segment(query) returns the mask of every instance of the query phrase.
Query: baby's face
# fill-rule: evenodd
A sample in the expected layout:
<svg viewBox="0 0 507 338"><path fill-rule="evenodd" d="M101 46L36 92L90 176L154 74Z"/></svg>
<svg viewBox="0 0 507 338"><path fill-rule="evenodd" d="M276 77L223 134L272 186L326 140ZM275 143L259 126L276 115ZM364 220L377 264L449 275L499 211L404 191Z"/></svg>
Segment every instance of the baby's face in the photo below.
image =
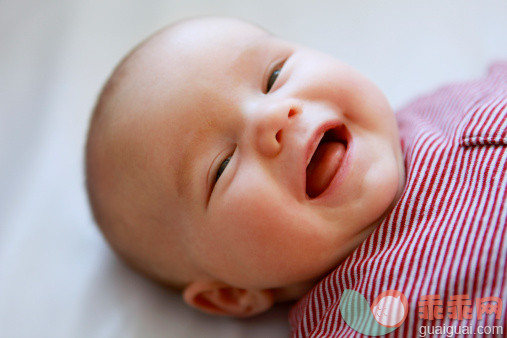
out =
<svg viewBox="0 0 507 338"><path fill-rule="evenodd" d="M149 255L162 275L165 261L177 264L180 275L188 281L201 278L220 281L236 287L266 289L297 285L314 280L333 268L370 234L398 199L404 184L403 162L395 119L389 104L376 86L345 64L325 54L284 41L248 24L231 20L209 19L185 24L160 35L143 48L132 69L131 80L123 87L115 103L117 111L121 111L124 136L136 144L124 155L139 174L149 176L149 183L135 189L140 205L154 205L166 227L152 226L148 218L139 223L137 246L142 248L143 238L151 238L141 250Z"/></svg>

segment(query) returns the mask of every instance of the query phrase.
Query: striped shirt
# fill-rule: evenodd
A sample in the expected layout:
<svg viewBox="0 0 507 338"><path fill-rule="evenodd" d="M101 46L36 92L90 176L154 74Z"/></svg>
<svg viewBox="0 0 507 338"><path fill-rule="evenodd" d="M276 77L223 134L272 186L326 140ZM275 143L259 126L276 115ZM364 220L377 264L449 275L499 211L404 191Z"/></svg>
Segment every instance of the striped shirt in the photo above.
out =
<svg viewBox="0 0 507 338"><path fill-rule="evenodd" d="M466 83L449 85L414 101L396 114L399 127L406 168L407 184L401 197L394 209L370 237L364 242L340 265L320 282L293 307L290 316L293 337L364 337L345 323L339 309L340 299L345 289L360 292L370 305L378 295L387 290L398 290L406 296L408 303L408 314L402 325L386 337L419 337L423 326L432 327L429 332L451 326L458 332L458 326L471 326L474 331L480 326L503 326L503 336L507 336L507 176L507 62L493 64L484 78ZM449 304L458 295L468 295L470 306L465 308L472 311L472 319L453 319ZM500 318L493 312L480 314L479 298L498 297L504 302ZM440 299L441 316L428 318L419 302L430 294ZM445 333L427 336L445 336Z"/></svg>

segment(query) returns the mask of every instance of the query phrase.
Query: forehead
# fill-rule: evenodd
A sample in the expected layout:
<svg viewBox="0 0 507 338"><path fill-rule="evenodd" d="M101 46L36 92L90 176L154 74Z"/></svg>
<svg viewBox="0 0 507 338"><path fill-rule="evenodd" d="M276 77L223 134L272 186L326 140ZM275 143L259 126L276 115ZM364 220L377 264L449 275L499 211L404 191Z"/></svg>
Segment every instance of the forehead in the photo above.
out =
<svg viewBox="0 0 507 338"><path fill-rule="evenodd" d="M159 58L171 63L171 70L175 73L184 68L188 73L195 69L202 74L203 70L213 71L218 66L233 66L238 59L247 57L271 36L268 32L248 23L232 19L211 19L197 19L171 26L157 34L146 46L146 62L152 62L163 61Z"/></svg>
<svg viewBox="0 0 507 338"><path fill-rule="evenodd" d="M241 46L249 43L251 39L255 39L261 37L271 35L265 30L252 24L242 21L234 19L212 18L196 19L185 21L169 27L163 30L157 35L176 44L183 51L188 48L204 46L215 46L219 48L223 44L226 48L233 46Z"/></svg>
<svg viewBox="0 0 507 338"><path fill-rule="evenodd" d="M181 23L156 34L139 52L130 66L129 77L122 93L118 95L121 99L122 113L127 119L132 115L134 124L141 114L143 119L171 119L180 127L197 128L197 122L210 115L211 111L222 105L230 104L240 86L260 86L268 52L277 40L267 32L253 25L233 19L214 19L210 18Z"/></svg>
<svg viewBox="0 0 507 338"><path fill-rule="evenodd" d="M124 105L135 105L139 102L143 102L144 111L150 106L155 111L160 111L156 104L167 106L169 104L178 108L172 113L183 111L185 107L193 106L206 96L221 96L228 89L235 86L234 81L239 82L247 77L259 75L258 62L269 49L269 43L276 39L266 31L248 23L233 19L207 18L191 20L169 27L154 35L131 59L129 70L130 75L123 85L124 91L120 94Z"/></svg>

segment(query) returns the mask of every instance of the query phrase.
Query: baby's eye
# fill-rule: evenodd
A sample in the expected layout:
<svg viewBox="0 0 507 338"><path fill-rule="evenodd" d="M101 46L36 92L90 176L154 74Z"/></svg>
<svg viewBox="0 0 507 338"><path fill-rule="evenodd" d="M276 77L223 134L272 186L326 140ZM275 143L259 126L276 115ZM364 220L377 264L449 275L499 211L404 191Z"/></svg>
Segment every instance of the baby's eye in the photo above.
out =
<svg viewBox="0 0 507 338"><path fill-rule="evenodd" d="M223 161L217 171L216 177L215 178L215 182L217 182L220 176L221 176L229 162L230 162L231 158L231 156L229 156Z"/></svg>
<svg viewBox="0 0 507 338"><path fill-rule="evenodd" d="M272 72L268 80L267 86L266 89L266 93L270 93L269 92L274 84L281 71L281 67L279 67Z"/></svg>

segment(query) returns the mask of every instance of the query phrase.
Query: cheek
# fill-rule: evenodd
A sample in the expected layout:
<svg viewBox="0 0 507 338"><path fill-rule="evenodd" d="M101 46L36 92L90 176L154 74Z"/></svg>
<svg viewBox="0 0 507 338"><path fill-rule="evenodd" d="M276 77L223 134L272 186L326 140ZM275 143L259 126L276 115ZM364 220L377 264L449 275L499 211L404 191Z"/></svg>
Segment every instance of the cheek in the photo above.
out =
<svg viewBox="0 0 507 338"><path fill-rule="evenodd" d="M367 177L365 179L372 183L369 185L371 186L370 209L372 213L378 217L385 213L396 199L396 197L400 188L400 173L395 154L387 153L386 155L378 165L380 168Z"/></svg>
<svg viewBox="0 0 507 338"><path fill-rule="evenodd" d="M224 269L222 276L237 284L267 287L275 287L314 278L328 269L336 260L331 250L335 247L326 243L330 237L325 224L319 223L315 215L285 195L276 190L276 186L259 184L253 185L246 183L236 189L231 189L224 198L224 202L215 214L216 250L220 252L220 261Z"/></svg>
<svg viewBox="0 0 507 338"><path fill-rule="evenodd" d="M360 179L364 188L362 194L358 198L362 197L362 206L365 210L361 214L365 216L369 214L368 220L372 223L378 219L391 205L393 201L402 187L402 179L404 174L403 167L403 160L400 147L399 142L390 135L371 133L361 140L361 152L368 155L363 157L362 167L366 169L361 174ZM395 129L392 133L396 134Z"/></svg>
<svg viewBox="0 0 507 338"><path fill-rule="evenodd" d="M342 88L344 92L339 103L343 109L346 118L366 130L387 135L397 128L394 113L387 99L381 90L376 85L363 75L351 68L348 68L345 76L345 83Z"/></svg>

